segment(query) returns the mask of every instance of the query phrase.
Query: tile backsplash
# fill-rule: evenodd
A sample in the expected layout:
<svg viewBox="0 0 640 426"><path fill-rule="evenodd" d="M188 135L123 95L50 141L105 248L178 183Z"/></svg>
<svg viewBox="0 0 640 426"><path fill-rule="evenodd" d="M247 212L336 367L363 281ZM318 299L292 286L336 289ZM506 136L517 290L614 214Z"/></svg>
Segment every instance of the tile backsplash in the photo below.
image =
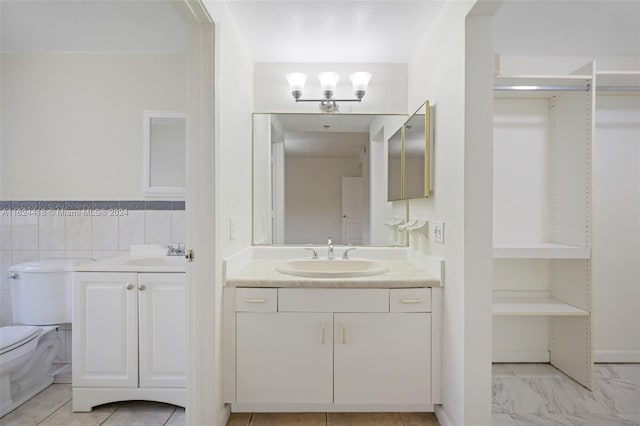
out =
<svg viewBox="0 0 640 426"><path fill-rule="evenodd" d="M185 242L185 203L181 201L0 201L0 265L1 277L0 300L0 325L10 325L12 316L11 309L11 288L7 270L11 265L31 260L46 259L99 259L128 255L131 244L161 244Z"/></svg>

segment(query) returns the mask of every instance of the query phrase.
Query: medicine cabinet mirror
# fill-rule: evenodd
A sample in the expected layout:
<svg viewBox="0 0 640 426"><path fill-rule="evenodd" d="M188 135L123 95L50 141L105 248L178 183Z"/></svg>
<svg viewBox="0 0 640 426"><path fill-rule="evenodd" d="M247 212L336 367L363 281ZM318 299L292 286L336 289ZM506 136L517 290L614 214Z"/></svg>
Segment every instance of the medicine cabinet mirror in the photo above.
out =
<svg viewBox="0 0 640 426"><path fill-rule="evenodd" d="M402 179L403 175L402 170L402 151L403 147L402 140L402 135L403 129L401 126L388 141L388 181L387 185L388 193L388 201L402 200Z"/></svg>
<svg viewBox="0 0 640 426"><path fill-rule="evenodd" d="M329 235L335 245L406 245L406 241L398 236L384 223L392 217L406 217L406 207L387 201L387 140L408 118L403 114L380 115L358 114L283 114L253 113L253 244L260 245L312 244L326 246Z"/></svg>
<svg viewBox="0 0 640 426"><path fill-rule="evenodd" d="M426 102L408 119L404 126L404 147L403 151L404 157L404 198L409 199L427 197L429 196L430 173L430 124L429 103Z"/></svg>
<svg viewBox="0 0 640 426"><path fill-rule="evenodd" d="M145 111L143 115L143 195L148 196L184 196L185 192L186 170L185 144L186 136L185 117L184 113L160 111Z"/></svg>
<svg viewBox="0 0 640 426"><path fill-rule="evenodd" d="M399 128L388 141L388 201L429 197L432 180L431 175L431 150L432 143L431 112L428 100Z"/></svg>

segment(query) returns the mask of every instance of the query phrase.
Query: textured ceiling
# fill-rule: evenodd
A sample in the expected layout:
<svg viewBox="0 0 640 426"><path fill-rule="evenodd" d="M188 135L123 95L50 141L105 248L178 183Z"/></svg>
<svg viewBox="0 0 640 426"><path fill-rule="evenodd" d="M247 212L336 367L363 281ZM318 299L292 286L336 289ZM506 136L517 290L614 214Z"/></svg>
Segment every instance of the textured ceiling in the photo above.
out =
<svg viewBox="0 0 640 426"><path fill-rule="evenodd" d="M427 29L442 8L445 0L420 0L416 1L394 0L363 1L287 0L228 0L228 6L240 30L252 50L256 62L393 62L405 63L411 60L416 48L426 36Z"/></svg>

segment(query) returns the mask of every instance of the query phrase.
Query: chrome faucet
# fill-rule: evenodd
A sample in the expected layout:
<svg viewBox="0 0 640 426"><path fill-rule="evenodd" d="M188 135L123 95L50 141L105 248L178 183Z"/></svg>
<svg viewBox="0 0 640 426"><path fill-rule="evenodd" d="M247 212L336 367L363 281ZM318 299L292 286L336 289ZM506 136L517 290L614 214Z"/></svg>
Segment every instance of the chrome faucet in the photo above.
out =
<svg viewBox="0 0 640 426"><path fill-rule="evenodd" d="M319 259L318 255L315 249L311 248L304 248L304 250L308 250L312 252L312 259Z"/></svg>
<svg viewBox="0 0 640 426"><path fill-rule="evenodd" d="M166 245L167 251L167 256L185 256L186 250L185 251L185 246L178 243L177 247L171 244Z"/></svg>
<svg viewBox="0 0 640 426"><path fill-rule="evenodd" d="M354 247L350 248L347 248L343 254L342 259L347 260L349 259L349 252L357 249Z"/></svg>
<svg viewBox="0 0 640 426"><path fill-rule="evenodd" d="M334 248L333 246L331 237L328 237L328 252L327 259L329 260L333 260L334 258Z"/></svg>

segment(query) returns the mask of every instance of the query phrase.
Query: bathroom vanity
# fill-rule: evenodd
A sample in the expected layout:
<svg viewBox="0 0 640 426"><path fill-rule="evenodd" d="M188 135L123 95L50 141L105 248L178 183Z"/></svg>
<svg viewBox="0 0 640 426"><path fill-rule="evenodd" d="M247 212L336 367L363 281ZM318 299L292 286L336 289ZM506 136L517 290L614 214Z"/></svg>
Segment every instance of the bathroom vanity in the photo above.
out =
<svg viewBox="0 0 640 426"><path fill-rule="evenodd" d="M299 277L280 273L276 269L282 259L254 259L238 271L228 274L224 291L224 342L225 402L231 403L234 412L274 411L433 411L433 404L440 403L441 300L442 291L440 278L404 259L380 260L389 266L388 272L372 276L340 278Z"/></svg>
<svg viewBox="0 0 640 426"><path fill-rule="evenodd" d="M90 411L94 406L109 402L125 400L151 400L186 406L186 305L184 259L142 258L119 258L86 263L77 267L73 277L73 411Z"/></svg>

